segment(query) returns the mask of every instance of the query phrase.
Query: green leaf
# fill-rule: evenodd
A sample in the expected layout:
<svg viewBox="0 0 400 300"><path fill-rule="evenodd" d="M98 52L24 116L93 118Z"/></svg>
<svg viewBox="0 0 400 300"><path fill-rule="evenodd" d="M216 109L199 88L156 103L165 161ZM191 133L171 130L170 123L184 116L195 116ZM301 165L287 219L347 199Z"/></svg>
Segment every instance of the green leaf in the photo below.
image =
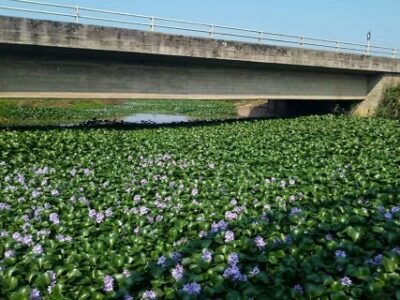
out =
<svg viewBox="0 0 400 300"><path fill-rule="evenodd" d="M396 271L398 267L398 263L396 258L394 257L383 257L382 262L387 273L388 272L394 272Z"/></svg>
<svg viewBox="0 0 400 300"><path fill-rule="evenodd" d="M337 291L339 292L335 292L330 295L331 299L332 300L346 300L350 298L343 292L341 291Z"/></svg>

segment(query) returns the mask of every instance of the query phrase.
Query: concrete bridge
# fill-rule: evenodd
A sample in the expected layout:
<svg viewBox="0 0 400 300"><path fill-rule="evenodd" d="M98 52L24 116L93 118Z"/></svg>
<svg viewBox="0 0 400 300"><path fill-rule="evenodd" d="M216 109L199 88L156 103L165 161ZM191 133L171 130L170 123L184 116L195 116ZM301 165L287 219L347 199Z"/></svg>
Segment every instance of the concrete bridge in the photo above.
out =
<svg viewBox="0 0 400 300"><path fill-rule="evenodd" d="M255 99L278 100L360 101L355 114L368 115L373 113L386 87L400 83L400 59L315 50L193 37L127 29L13 17L0 16L0 98L32 97L59 98L128 98L189 99Z"/></svg>

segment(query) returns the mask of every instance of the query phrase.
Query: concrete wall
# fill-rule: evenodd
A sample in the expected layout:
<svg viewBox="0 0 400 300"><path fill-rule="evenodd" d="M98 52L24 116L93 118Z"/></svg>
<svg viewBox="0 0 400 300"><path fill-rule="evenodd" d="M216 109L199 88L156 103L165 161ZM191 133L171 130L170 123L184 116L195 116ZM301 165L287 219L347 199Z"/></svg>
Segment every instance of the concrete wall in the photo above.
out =
<svg viewBox="0 0 400 300"><path fill-rule="evenodd" d="M174 60L157 63L157 61L148 62L132 61L122 62L108 58L82 58L85 51L81 51L82 56L76 55L69 57L60 55L55 57L31 53L22 56L4 53L0 57L0 97L41 97L45 96L54 97L85 97L130 98L193 98L216 99L271 99L348 100L363 100L367 92L367 76L363 74L354 74L303 71L268 67L259 69L248 66L229 67L216 65L208 66L189 61L184 64L177 64Z"/></svg>
<svg viewBox="0 0 400 300"><path fill-rule="evenodd" d="M296 48L266 45L191 37L125 29L48 21L0 16L0 43L34 45L83 49L88 49L147 54L166 55L185 57L254 62L268 64L326 68L346 70L373 72L400 73L400 61L389 58L372 57L364 55L348 54L324 51L319 51Z"/></svg>
<svg viewBox="0 0 400 300"><path fill-rule="evenodd" d="M355 109L354 114L360 116L373 116L380 102L383 98L385 93L388 88L400 85L400 75L387 74L378 75L369 77L368 84L368 89L369 91L365 101L361 102Z"/></svg>

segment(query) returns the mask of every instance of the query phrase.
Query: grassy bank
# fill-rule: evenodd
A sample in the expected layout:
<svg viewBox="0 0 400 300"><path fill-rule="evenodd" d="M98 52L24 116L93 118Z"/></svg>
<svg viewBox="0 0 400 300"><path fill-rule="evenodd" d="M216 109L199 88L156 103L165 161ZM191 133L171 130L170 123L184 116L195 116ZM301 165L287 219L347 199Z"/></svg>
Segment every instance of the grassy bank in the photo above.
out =
<svg viewBox="0 0 400 300"><path fill-rule="evenodd" d="M390 88L386 91L383 99L378 108L377 112L377 116L381 117L390 118L400 119L400 84L399 86Z"/></svg>

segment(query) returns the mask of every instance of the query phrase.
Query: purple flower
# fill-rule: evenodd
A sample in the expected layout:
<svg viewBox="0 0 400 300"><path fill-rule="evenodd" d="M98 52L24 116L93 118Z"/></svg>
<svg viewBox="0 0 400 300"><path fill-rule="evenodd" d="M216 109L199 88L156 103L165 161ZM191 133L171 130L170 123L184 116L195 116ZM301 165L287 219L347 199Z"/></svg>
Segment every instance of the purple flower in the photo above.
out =
<svg viewBox="0 0 400 300"><path fill-rule="evenodd" d="M22 241L22 235L18 232L14 232L16 233L13 233L12 237L15 241L20 242Z"/></svg>
<svg viewBox="0 0 400 300"><path fill-rule="evenodd" d="M396 255L400 255L400 247L396 247L391 250L391 252L392 252Z"/></svg>
<svg viewBox="0 0 400 300"><path fill-rule="evenodd" d="M352 280L348 277L346 276L342 278L341 277L340 281L342 285L348 287L352 285Z"/></svg>
<svg viewBox="0 0 400 300"><path fill-rule="evenodd" d="M114 281L113 277L109 275L105 275L103 281L104 285L103 290L106 292L110 292L114 290Z"/></svg>
<svg viewBox="0 0 400 300"><path fill-rule="evenodd" d="M125 295L124 298L124 300L133 300L133 297L129 295Z"/></svg>
<svg viewBox="0 0 400 300"><path fill-rule="evenodd" d="M22 244L27 245L31 245L32 243L32 235L28 235L30 234L23 236L21 242Z"/></svg>
<svg viewBox="0 0 400 300"><path fill-rule="evenodd" d="M228 224L223 220L222 220L218 222L213 222L211 226L211 231L212 233L216 233L220 231L225 231L227 228Z"/></svg>
<svg viewBox="0 0 400 300"><path fill-rule="evenodd" d="M389 221L393 219L393 217L392 213L388 212L387 211L384 215L385 219Z"/></svg>
<svg viewBox="0 0 400 300"><path fill-rule="evenodd" d="M234 232L230 231L226 231L225 236L225 242L227 243L235 240L235 237Z"/></svg>
<svg viewBox="0 0 400 300"><path fill-rule="evenodd" d="M89 214L88 214L90 218L95 218L97 213L95 209L89 209Z"/></svg>
<svg viewBox="0 0 400 300"><path fill-rule="evenodd" d="M133 197L133 199L135 203L139 203L141 200L141 195L137 194Z"/></svg>
<svg viewBox="0 0 400 300"><path fill-rule="evenodd" d="M302 295L304 291L303 292L303 288L300 284L296 284L293 288L296 293Z"/></svg>
<svg viewBox="0 0 400 300"><path fill-rule="evenodd" d="M228 260L228 264L232 265L230 266L235 266L237 265L239 261L239 257L237 253L231 253L230 255L229 253Z"/></svg>
<svg viewBox="0 0 400 300"><path fill-rule="evenodd" d="M335 253L335 257L340 258L346 258L347 255L345 251L341 250L336 250Z"/></svg>
<svg viewBox="0 0 400 300"><path fill-rule="evenodd" d="M129 277L130 275L130 274L129 270L125 268L123 271L123 275L126 277Z"/></svg>
<svg viewBox="0 0 400 300"><path fill-rule="evenodd" d="M400 207L399 206L395 206L391 208L391 212L393 213L397 213L400 212Z"/></svg>
<svg viewBox="0 0 400 300"><path fill-rule="evenodd" d="M139 235L140 233L140 227L136 227L134 230L134 234Z"/></svg>
<svg viewBox="0 0 400 300"><path fill-rule="evenodd" d="M376 256L371 259L367 259L365 263L367 264L374 265L380 265L382 260L383 256L382 254L377 254Z"/></svg>
<svg viewBox="0 0 400 300"><path fill-rule="evenodd" d="M225 269L223 275L224 278L228 278L234 281L247 281L247 276L242 274L239 269L236 265L232 266L231 266Z"/></svg>
<svg viewBox="0 0 400 300"><path fill-rule="evenodd" d="M40 300L41 298L41 294L39 290L37 289L32 289L30 295L29 299L32 300Z"/></svg>
<svg viewBox="0 0 400 300"><path fill-rule="evenodd" d="M0 211L3 210L10 210L11 206L8 204L1 202L0 203Z"/></svg>
<svg viewBox="0 0 400 300"><path fill-rule="evenodd" d="M146 290L142 295L142 299L156 299L157 296L155 292L151 290Z"/></svg>
<svg viewBox="0 0 400 300"><path fill-rule="evenodd" d="M166 257L164 256L160 256L158 260L157 265L164 267L165 267L166 263Z"/></svg>
<svg viewBox="0 0 400 300"><path fill-rule="evenodd" d="M56 280L56 273L53 271L49 271L49 275L52 282L55 282Z"/></svg>
<svg viewBox="0 0 400 300"><path fill-rule="evenodd" d="M202 253L202 258L205 262L210 263L212 259L212 254L209 250L205 249L204 249Z"/></svg>
<svg viewBox="0 0 400 300"><path fill-rule="evenodd" d="M264 221L268 221L269 219L267 214L265 213L264 212L261 216L261 220Z"/></svg>
<svg viewBox="0 0 400 300"><path fill-rule="evenodd" d="M182 265L178 264L177 266L176 264L176 267L172 269L171 274L173 278L177 281L181 280L183 276L184 270Z"/></svg>
<svg viewBox="0 0 400 300"><path fill-rule="evenodd" d="M172 252L171 255L172 260L176 263L177 263L182 259L182 255L178 252Z"/></svg>
<svg viewBox="0 0 400 300"><path fill-rule="evenodd" d="M296 208L292 208L290 214L289 212L289 216L294 216L302 212L302 209L298 208L294 207Z"/></svg>
<svg viewBox="0 0 400 300"><path fill-rule="evenodd" d="M195 282L191 282L193 283L188 283L183 286L183 291L189 295L196 295L200 294L201 290L201 286L197 283Z"/></svg>
<svg viewBox="0 0 400 300"><path fill-rule="evenodd" d="M139 209L140 216L141 214L142 216L148 214L149 209L147 207L143 206L142 205Z"/></svg>
<svg viewBox="0 0 400 300"><path fill-rule="evenodd" d="M54 224L58 224L60 223L59 219L59 215L56 213L51 213L49 217L49 220Z"/></svg>
<svg viewBox="0 0 400 300"><path fill-rule="evenodd" d="M325 235L325 239L329 241L333 240L333 238L332 234L329 233Z"/></svg>
<svg viewBox="0 0 400 300"><path fill-rule="evenodd" d="M258 249L260 250L264 249L266 244L264 240L261 236L257 236L254 240Z"/></svg>
<svg viewBox="0 0 400 300"><path fill-rule="evenodd" d="M194 188L193 190L192 188L191 195L193 196L197 196L199 191L197 190L199 189Z"/></svg>
<svg viewBox="0 0 400 300"><path fill-rule="evenodd" d="M260 273L260 269L257 267L255 267L250 271L249 276L249 277L253 277L258 275Z"/></svg>
<svg viewBox="0 0 400 300"><path fill-rule="evenodd" d="M201 238L203 238L207 236L207 232L203 230L200 231L198 236Z"/></svg>
<svg viewBox="0 0 400 300"><path fill-rule="evenodd" d="M231 221L237 219L238 216L237 213L230 211L229 211L225 213L225 219L229 221Z"/></svg>
<svg viewBox="0 0 400 300"><path fill-rule="evenodd" d="M33 191L32 192L32 197L34 198L38 198L41 194L39 191L35 190Z"/></svg>
<svg viewBox="0 0 400 300"><path fill-rule="evenodd" d="M5 258L9 258L15 256L15 252L11 250L7 250L6 252L5 250L4 257Z"/></svg>
<svg viewBox="0 0 400 300"><path fill-rule="evenodd" d="M51 193L52 196L59 196L60 194L61 193L57 190L52 190Z"/></svg>
<svg viewBox="0 0 400 300"><path fill-rule="evenodd" d="M39 244L38 244L34 246L32 250L32 251L34 254L38 254L39 255L43 253L43 247Z"/></svg>
<svg viewBox="0 0 400 300"><path fill-rule="evenodd" d="M96 214L96 218L95 219L96 223L100 224L101 223L104 221L104 217L105 217L103 213L99 212L101 213L98 213Z"/></svg>
<svg viewBox="0 0 400 300"><path fill-rule="evenodd" d="M111 208L108 208L104 213L106 217L111 217L113 214L113 212Z"/></svg>

